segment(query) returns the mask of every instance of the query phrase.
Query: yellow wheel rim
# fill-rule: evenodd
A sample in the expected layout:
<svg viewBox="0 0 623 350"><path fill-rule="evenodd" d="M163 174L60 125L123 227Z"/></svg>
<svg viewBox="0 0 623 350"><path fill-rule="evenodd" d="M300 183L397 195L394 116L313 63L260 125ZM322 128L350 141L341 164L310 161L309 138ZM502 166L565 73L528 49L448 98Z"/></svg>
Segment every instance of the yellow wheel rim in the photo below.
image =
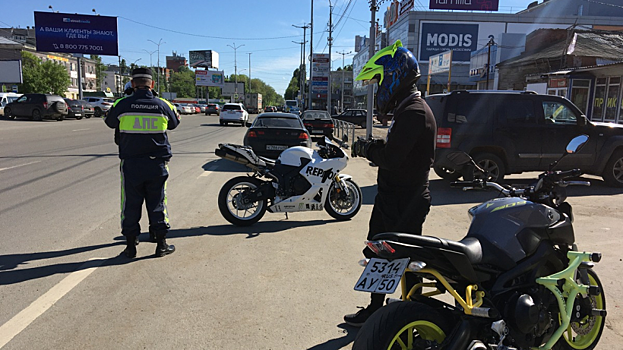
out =
<svg viewBox="0 0 623 350"><path fill-rule="evenodd" d="M605 318L601 316L594 316L594 322L591 326L590 322L590 316L586 316L582 321L572 323L576 329L581 329L583 334L579 334L574 331L571 324L563 334L563 336L568 345L575 349L585 349L592 345L597 340ZM594 304L592 308L603 309L604 305L604 296L603 291L600 295L591 297ZM592 285L597 285L597 283L593 276L589 274L589 279Z"/></svg>
<svg viewBox="0 0 623 350"><path fill-rule="evenodd" d="M419 320L410 323L403 327L394 337L390 343L387 350L394 350L398 349L403 350L409 350L413 349L415 338L419 337L425 340L435 341L440 344L442 343L446 336L442 329L432 322L423 320Z"/></svg>

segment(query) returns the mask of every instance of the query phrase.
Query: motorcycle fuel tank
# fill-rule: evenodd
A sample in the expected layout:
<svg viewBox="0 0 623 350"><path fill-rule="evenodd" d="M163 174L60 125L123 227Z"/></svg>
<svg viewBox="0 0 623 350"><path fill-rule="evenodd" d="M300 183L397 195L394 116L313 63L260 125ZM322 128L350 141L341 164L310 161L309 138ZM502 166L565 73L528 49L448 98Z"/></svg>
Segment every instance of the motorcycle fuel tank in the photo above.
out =
<svg viewBox="0 0 623 350"><path fill-rule="evenodd" d="M278 159L281 164L290 166L299 167L303 164L301 159L305 159L311 161L314 151L307 147L299 146L295 146L289 148L285 150L279 155Z"/></svg>
<svg viewBox="0 0 623 350"><path fill-rule="evenodd" d="M548 206L536 203L521 198L514 197L510 198L499 198L488 201L468 210L472 220L467 236L476 237L482 242L486 242L485 246L490 245L496 248L494 253L506 255L499 258L510 258L516 263L526 257L530 253L525 251L524 247L521 242L521 235L527 231L531 234L544 238L540 232L546 231L551 226L560 221L561 217L556 210Z"/></svg>

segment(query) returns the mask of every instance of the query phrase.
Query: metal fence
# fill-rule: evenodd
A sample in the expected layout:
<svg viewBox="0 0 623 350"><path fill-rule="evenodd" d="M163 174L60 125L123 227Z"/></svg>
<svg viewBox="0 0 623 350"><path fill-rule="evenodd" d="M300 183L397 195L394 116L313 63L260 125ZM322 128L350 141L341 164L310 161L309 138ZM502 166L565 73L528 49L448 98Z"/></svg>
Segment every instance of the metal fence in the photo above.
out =
<svg viewBox="0 0 623 350"><path fill-rule="evenodd" d="M352 123L340 120L332 119L334 124L334 137L349 145L354 141L355 137L355 129L356 125Z"/></svg>

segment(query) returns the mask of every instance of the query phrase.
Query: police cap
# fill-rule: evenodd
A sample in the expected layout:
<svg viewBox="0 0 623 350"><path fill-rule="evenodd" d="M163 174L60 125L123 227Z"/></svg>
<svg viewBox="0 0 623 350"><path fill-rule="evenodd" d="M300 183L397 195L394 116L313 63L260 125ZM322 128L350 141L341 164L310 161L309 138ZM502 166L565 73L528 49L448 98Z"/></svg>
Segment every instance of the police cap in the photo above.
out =
<svg viewBox="0 0 623 350"><path fill-rule="evenodd" d="M148 79L152 79L152 72L150 68L134 68L136 69L132 70L132 79L139 78Z"/></svg>

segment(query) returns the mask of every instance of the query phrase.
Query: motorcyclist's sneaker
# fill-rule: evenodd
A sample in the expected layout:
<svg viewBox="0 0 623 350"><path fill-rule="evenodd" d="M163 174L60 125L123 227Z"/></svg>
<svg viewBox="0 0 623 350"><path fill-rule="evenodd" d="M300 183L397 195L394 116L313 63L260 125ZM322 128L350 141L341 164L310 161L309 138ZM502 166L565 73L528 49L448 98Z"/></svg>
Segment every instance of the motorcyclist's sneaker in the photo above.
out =
<svg viewBox="0 0 623 350"><path fill-rule="evenodd" d="M158 237L157 240L157 245L155 253L156 257L162 257L166 255L172 254L175 250L175 246L173 245L169 245L166 243L166 239L163 237Z"/></svg>
<svg viewBox="0 0 623 350"><path fill-rule="evenodd" d="M371 305L367 306L369 307L363 308L361 306L359 311L353 314L348 314L344 316L345 323L354 327L361 327L366 321L378 308Z"/></svg>

